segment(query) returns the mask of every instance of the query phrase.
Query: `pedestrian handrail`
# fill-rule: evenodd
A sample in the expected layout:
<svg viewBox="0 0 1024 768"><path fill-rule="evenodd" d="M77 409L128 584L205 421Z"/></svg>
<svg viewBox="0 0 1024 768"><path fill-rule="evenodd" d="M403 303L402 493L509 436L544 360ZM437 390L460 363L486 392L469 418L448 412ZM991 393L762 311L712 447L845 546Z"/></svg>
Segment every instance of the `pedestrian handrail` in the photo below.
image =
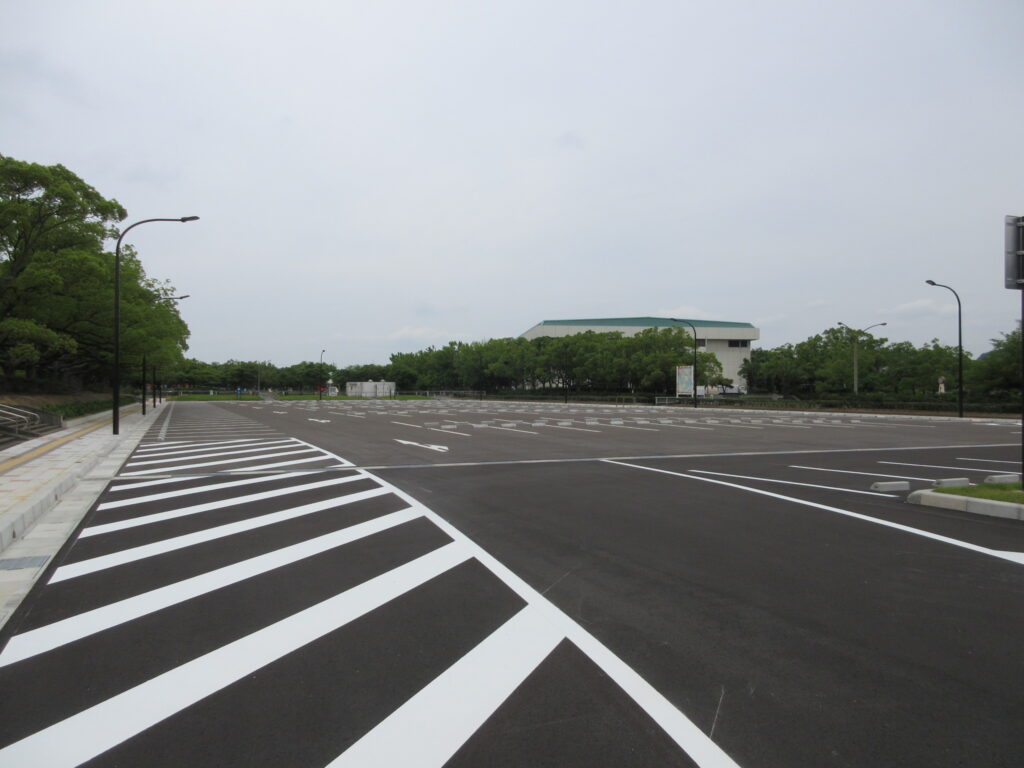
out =
<svg viewBox="0 0 1024 768"><path fill-rule="evenodd" d="M28 429L38 424L40 420L39 415L32 411L8 405L0 404L0 426L17 432L21 429Z"/></svg>

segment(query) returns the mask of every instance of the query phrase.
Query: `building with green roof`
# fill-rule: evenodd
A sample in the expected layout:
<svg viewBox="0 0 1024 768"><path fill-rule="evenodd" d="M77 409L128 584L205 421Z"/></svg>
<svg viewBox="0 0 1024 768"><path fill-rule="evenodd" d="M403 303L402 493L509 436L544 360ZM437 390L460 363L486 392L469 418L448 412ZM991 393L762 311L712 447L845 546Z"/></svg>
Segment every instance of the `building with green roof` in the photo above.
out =
<svg viewBox="0 0 1024 768"><path fill-rule="evenodd" d="M696 330L698 347L703 351L714 353L722 366L724 376L731 379L738 386L745 387L745 381L738 371L749 356L751 342L759 339L759 330L750 323L706 320L650 317L631 317L625 318L572 319L566 320L545 320L521 334L522 338L531 339L541 337L563 337L591 331L599 333L608 332L619 332L626 336L633 336L645 329L679 327L692 334L691 324Z"/></svg>

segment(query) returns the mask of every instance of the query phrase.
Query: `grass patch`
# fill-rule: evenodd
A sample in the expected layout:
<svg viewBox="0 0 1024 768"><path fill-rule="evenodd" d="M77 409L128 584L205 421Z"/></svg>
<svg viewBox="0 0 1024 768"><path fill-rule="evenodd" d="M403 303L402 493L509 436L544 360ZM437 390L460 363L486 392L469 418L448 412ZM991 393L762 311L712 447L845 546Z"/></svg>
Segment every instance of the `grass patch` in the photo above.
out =
<svg viewBox="0 0 1024 768"><path fill-rule="evenodd" d="M937 492L1020 504L1024 504L1024 490L1022 490L1021 483L983 483L978 485L970 486L943 488L932 489Z"/></svg>
<svg viewBox="0 0 1024 768"><path fill-rule="evenodd" d="M169 396L165 399L176 401L257 401L262 399L259 395L252 395L218 394L212 395L190 394Z"/></svg>
<svg viewBox="0 0 1024 768"><path fill-rule="evenodd" d="M61 415L65 419L75 418L105 411L112 411L112 398L108 397L102 400L96 400L60 403L56 403L43 406L40 410ZM121 406L129 405L137 401L131 396L121 396L119 402Z"/></svg>

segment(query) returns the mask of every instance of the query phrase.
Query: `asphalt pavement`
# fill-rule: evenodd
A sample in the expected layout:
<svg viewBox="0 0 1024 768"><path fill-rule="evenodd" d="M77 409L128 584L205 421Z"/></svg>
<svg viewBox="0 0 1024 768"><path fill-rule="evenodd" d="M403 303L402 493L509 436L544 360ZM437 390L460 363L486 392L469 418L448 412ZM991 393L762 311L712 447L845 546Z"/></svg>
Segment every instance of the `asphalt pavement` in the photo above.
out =
<svg viewBox="0 0 1024 768"><path fill-rule="evenodd" d="M871 491L872 481L898 477L921 489L942 477L1012 472L1020 466L1020 422L969 420L450 401L274 401L259 403L175 403L151 417L130 456L107 462L103 489L0 634L0 689L17 694L0 696L0 765L399 765L1004 766L1019 765L1022 664L1018 648L1024 621L1024 524L905 504L905 494Z"/></svg>

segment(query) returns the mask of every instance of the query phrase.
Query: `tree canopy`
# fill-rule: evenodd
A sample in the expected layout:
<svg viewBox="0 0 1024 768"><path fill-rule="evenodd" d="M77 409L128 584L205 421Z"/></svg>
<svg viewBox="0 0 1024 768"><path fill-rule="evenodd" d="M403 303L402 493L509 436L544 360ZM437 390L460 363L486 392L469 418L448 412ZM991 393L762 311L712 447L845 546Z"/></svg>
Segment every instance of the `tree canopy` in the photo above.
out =
<svg viewBox="0 0 1024 768"><path fill-rule="evenodd" d="M6 388L75 387L108 380L113 353L113 254L104 250L104 242L118 236L117 223L126 218L126 210L115 200L108 200L63 165L45 166L0 156L0 374ZM188 329L178 313L170 284L149 279L134 249L124 247L121 265L122 359L128 368L137 367L144 353L153 360L168 364L178 362L187 346Z"/></svg>

